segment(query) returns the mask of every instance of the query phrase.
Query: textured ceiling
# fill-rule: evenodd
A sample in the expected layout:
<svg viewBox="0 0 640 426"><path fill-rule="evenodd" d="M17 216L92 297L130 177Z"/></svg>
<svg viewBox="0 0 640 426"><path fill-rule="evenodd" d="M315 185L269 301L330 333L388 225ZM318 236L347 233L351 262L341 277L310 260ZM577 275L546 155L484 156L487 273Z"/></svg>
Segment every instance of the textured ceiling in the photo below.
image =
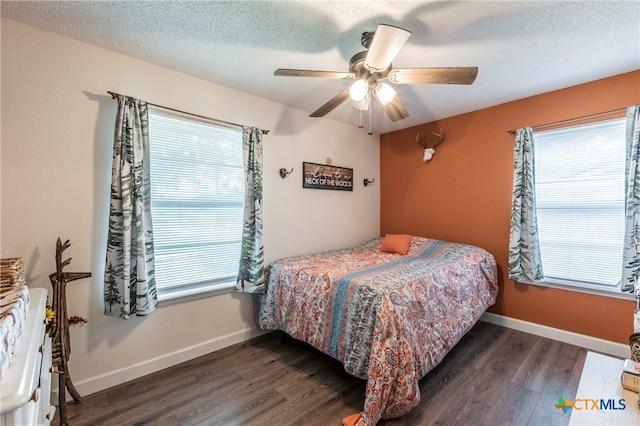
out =
<svg viewBox="0 0 640 426"><path fill-rule="evenodd" d="M412 35L393 62L394 68L476 66L480 69L473 85L398 85L394 86L410 114L409 118L393 123L374 103L373 128L375 133L383 133L634 70L640 69L640 1L384 1L110 1L4 1L0 4L2 17L14 20L294 107L311 113L348 85L350 81L294 77L274 77L273 72L278 68L348 71L349 58L362 49L360 38L361 32L374 31L379 23L395 25L411 31ZM359 113L348 101L320 119L334 119L357 126Z"/></svg>

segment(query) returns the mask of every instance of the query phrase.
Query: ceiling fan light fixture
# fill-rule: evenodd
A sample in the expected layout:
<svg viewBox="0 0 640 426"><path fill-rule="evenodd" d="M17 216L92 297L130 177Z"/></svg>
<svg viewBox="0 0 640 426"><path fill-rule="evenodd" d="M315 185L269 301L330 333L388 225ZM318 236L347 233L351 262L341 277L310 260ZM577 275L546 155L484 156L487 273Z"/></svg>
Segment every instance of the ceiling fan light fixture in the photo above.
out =
<svg viewBox="0 0 640 426"><path fill-rule="evenodd" d="M353 106L357 109L364 111L368 110L370 105L370 96L366 96L363 100L359 101L354 101Z"/></svg>
<svg viewBox="0 0 640 426"><path fill-rule="evenodd" d="M383 105L387 105L392 102L396 95L396 91L390 86L384 83L378 82L374 88L374 92L376 96Z"/></svg>
<svg viewBox="0 0 640 426"><path fill-rule="evenodd" d="M369 84L367 80L363 79L357 79L352 85L349 90L350 97L356 102L360 102L364 100L368 96L369 90Z"/></svg>

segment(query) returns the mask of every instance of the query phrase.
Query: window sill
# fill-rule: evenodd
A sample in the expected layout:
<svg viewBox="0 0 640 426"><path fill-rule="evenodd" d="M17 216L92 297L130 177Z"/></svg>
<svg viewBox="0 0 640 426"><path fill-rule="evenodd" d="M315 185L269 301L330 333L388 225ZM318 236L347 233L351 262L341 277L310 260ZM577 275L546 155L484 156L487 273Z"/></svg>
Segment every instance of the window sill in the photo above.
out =
<svg viewBox="0 0 640 426"><path fill-rule="evenodd" d="M229 281L227 282L214 284L175 290L158 295L159 305L163 306L167 306L172 304L186 302L219 295L223 294L232 293L235 291L235 281Z"/></svg>
<svg viewBox="0 0 640 426"><path fill-rule="evenodd" d="M635 301L636 299L634 294L627 292L622 292L616 288L617 289L593 288L581 287L576 285L572 285L550 281L542 282L516 281L520 283L544 287L552 288L583 293L595 295L615 298Z"/></svg>

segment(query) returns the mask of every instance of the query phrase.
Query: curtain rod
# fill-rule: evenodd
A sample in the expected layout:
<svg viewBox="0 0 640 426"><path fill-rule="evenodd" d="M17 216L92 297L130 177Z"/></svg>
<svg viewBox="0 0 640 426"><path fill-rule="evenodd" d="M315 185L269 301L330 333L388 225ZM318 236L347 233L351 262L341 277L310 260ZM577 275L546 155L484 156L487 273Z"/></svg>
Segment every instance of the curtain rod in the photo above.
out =
<svg viewBox="0 0 640 426"><path fill-rule="evenodd" d="M561 124L565 124L578 121L605 116L626 111L626 107L613 110L584 116L563 120L558 121L550 123L532 126L533 129L537 129L555 126ZM507 133L514 135L516 134L516 130L508 130Z"/></svg>
<svg viewBox="0 0 640 426"><path fill-rule="evenodd" d="M218 119L202 115L192 113L161 105L152 103L150 102L146 102L148 105L188 115L203 119L210 120L229 125L240 127L243 125L236 123L232 122ZM110 91L106 92L111 95L113 100L123 95ZM262 133L266 135L271 131L265 129L261 129Z"/></svg>

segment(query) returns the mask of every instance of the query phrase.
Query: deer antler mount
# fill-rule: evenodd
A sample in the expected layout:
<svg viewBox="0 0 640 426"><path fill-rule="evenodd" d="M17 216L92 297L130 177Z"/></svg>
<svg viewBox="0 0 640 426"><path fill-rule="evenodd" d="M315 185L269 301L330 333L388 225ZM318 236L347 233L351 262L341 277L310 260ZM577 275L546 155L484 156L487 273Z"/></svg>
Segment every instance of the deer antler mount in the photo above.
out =
<svg viewBox="0 0 640 426"><path fill-rule="evenodd" d="M440 140L436 142L429 146L424 142L424 138L422 133L417 133L416 140L417 144L425 148L423 159L423 161L427 162L432 158L435 153L435 148L437 147L445 141L445 135L441 127L440 133L433 132L431 133L440 139Z"/></svg>

